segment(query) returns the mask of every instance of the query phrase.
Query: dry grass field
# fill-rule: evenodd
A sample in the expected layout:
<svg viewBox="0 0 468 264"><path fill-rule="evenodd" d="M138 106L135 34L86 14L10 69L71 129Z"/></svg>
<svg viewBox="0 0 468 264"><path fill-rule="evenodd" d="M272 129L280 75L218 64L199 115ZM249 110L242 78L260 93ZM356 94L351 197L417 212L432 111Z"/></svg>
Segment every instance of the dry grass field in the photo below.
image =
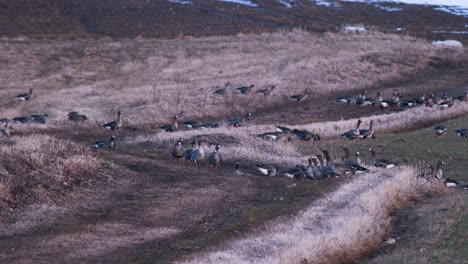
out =
<svg viewBox="0 0 468 264"><path fill-rule="evenodd" d="M395 89L409 96L446 90L449 95L463 94L467 81L468 57L463 49L437 48L422 39L373 31L363 33L345 32L313 34L299 30L252 35L246 34L218 37L162 39L141 38L116 40L108 38L60 39L1 38L0 43L0 119L33 114L48 114L47 123L12 124L11 137L0 140L0 261L11 263L95 263L214 262L329 263L358 261L379 249L382 244L399 227L394 223L399 210L417 201L448 192L442 184L414 177L419 164L449 158L446 174L466 183L466 160L462 156L467 142L455 136L453 130L464 125L468 111L468 103L461 102L448 109L417 107L409 109L385 109L342 105L335 102L336 96L356 94L366 90L371 98L379 90L388 98ZM324 181L298 180L281 177L260 177L254 168L257 163L276 163L287 167L306 163L308 157L328 148L336 158L343 145L364 152L367 147L376 148L380 153L405 160L406 166L388 171L378 170L359 176L332 178ZM173 162L170 154L172 146L182 137L186 147L194 137L209 143L206 149L210 153L216 144L221 144L222 163L220 168ZM275 142L259 140L255 135L274 130L274 125L286 125L319 133L324 140L318 142ZM377 140L350 142L338 138L339 134L354 127L360 117L366 126L374 119L377 131ZM220 128L162 133L158 126L170 123L176 113L181 121L220 122ZM444 140L436 141L431 126L453 119L449 134ZM117 149L92 150L89 146L97 140L108 139L112 133L116 135ZM113 132L105 130L101 125L115 119L117 111L123 111L123 128ZM232 118L244 116L249 111L253 117L238 128L227 126L226 121ZM86 114L89 120L79 123L66 120L70 110ZM17 94L26 92L34 87L34 98L24 103L14 99ZM252 84L256 86L250 94L233 94L233 88ZM302 102L293 102L289 96L308 90L312 93ZM228 81L231 88L226 95L212 96L214 91L223 87ZM244 175L232 176L233 165L239 161ZM267 88L277 86L269 96L257 94L258 89ZM432 151L441 151L428 158L424 149L428 141ZM402 158L399 152L412 153L409 157Z"/></svg>

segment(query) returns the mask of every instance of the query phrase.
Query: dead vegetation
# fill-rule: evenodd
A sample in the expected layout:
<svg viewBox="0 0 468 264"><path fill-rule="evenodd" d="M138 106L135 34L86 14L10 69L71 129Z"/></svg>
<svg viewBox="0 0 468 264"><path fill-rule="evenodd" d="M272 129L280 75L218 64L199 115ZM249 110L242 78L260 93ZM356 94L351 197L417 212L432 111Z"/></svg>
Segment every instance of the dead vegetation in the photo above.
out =
<svg viewBox="0 0 468 264"><path fill-rule="evenodd" d="M0 145L0 207L4 213L24 204L34 203L38 204L45 203L52 203L69 191L73 190L78 185L85 185L92 181L98 181L99 177L95 179L94 175L99 172L104 163L94 156L88 148L68 141L56 139L49 136L35 134L27 136L15 136L1 142Z"/></svg>
<svg viewBox="0 0 468 264"><path fill-rule="evenodd" d="M358 259L368 252L377 248L383 243L391 228L391 218L394 211L406 205L410 201L432 194L443 192L444 186L437 182L432 182L416 177L417 173L414 169L407 167L388 171L378 170L361 176L318 201L289 221L280 223L275 223L265 230L240 240L233 242L219 250L193 257L188 263L337 263Z"/></svg>

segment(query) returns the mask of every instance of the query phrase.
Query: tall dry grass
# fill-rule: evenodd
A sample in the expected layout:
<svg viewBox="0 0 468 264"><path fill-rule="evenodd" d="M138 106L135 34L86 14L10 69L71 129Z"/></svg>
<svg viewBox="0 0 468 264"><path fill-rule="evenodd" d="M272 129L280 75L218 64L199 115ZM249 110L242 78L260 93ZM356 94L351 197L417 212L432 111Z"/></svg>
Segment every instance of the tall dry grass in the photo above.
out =
<svg viewBox="0 0 468 264"><path fill-rule="evenodd" d="M392 213L409 202L444 190L443 184L416 177L417 171L409 167L403 167L393 170L375 170L370 173L363 175L344 185L334 192L329 194L291 219L284 222L275 222L265 229L245 238L232 242L218 250L193 256L186 263L334 263L353 262L383 244L391 229Z"/></svg>
<svg viewBox="0 0 468 264"><path fill-rule="evenodd" d="M56 139L50 136L33 134L28 136L14 136L5 141L5 139L0 142L0 208L7 210L23 202L39 203L52 201L59 196L65 191L78 184L83 184L93 177L95 173L99 171L103 163L92 154L89 148L68 141Z"/></svg>
<svg viewBox="0 0 468 264"><path fill-rule="evenodd" d="M92 120L101 123L112 120L118 110L122 110L127 125L156 124L170 121L175 113L185 112L184 119L207 117L222 118L284 103L288 96L309 89L317 95L334 91L348 91L371 86L379 82L402 78L424 69L433 56L454 59L459 51L442 50L434 48L428 42L407 36L384 34L372 31L364 34L351 34L343 32L319 35L297 30L289 32L268 33L257 35L245 35L199 38L184 38L169 40L143 39L120 40L98 39L44 41L24 39L0 39L0 78L3 84L0 94L2 117L11 117L34 113L50 113L52 122L65 119L67 112L73 110L88 114ZM217 86L222 86L229 81L234 86L254 84L260 89L274 84L278 87L271 96L256 95L215 97L211 95ZM12 99L16 94L26 92L30 87L35 88L36 99L24 104L19 104Z"/></svg>

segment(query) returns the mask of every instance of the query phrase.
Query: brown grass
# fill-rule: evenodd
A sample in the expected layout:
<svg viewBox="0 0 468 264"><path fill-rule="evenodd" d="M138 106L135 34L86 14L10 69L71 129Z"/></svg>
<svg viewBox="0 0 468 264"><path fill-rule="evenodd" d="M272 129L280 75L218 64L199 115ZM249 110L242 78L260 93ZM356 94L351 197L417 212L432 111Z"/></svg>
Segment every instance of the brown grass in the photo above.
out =
<svg viewBox="0 0 468 264"><path fill-rule="evenodd" d="M332 91L347 91L368 87L380 82L406 77L428 67L428 63L433 56L455 58L459 51L436 49L427 42L412 37L371 32L363 34L352 34L345 32L317 35L298 30L290 32L267 33L258 35L242 35L222 37L186 38L171 40L140 39L115 41L107 39L93 40L40 41L25 39L1 39L0 47L2 57L0 77L6 85L0 92L1 113L7 117L46 112L50 114L52 122L60 124L68 111L75 110L89 115L93 122L103 123L114 119L117 110L123 110L127 125L160 124L169 121L175 113L184 112L184 119L215 117L222 118L283 104L289 100L288 96L309 89L315 94L323 94ZM252 94L245 96L230 95L218 97L210 96L217 86L222 86L229 81L234 87L240 85L255 84L258 89L276 84L277 88L270 97ZM29 87L35 88L36 99L24 104L18 104L12 99L16 94L26 92Z"/></svg>
<svg viewBox="0 0 468 264"><path fill-rule="evenodd" d="M416 171L408 166L394 170L375 170L371 173L360 176L317 202L290 220L282 223L275 223L265 230L253 235L231 243L222 249L193 257L188 263L337 263L355 261L370 251L376 249L383 243L391 228L392 213L409 202L429 194L438 193L444 189L443 185L437 182L429 182L423 179L415 177Z"/></svg>
<svg viewBox="0 0 468 264"><path fill-rule="evenodd" d="M1 209L8 210L17 206L26 201L35 203L52 202L65 191L72 188L78 184L84 184L99 170L103 163L96 158L88 148L79 145L68 141L56 139L49 136L33 134L28 136L15 136L1 142L0 147L0 203Z"/></svg>

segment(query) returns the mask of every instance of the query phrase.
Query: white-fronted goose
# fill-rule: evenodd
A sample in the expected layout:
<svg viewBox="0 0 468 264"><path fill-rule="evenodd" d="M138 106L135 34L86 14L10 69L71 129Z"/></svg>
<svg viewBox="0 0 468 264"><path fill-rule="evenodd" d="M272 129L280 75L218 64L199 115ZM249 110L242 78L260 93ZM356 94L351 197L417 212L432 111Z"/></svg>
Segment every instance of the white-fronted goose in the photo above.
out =
<svg viewBox="0 0 468 264"><path fill-rule="evenodd" d="M163 132L174 132L178 130L178 125L177 118L178 120L178 115L175 115L173 119L173 123L171 124L164 125L160 127L160 131Z"/></svg>
<svg viewBox="0 0 468 264"><path fill-rule="evenodd" d="M205 159L205 151L202 142L198 142L198 147L192 151L190 159L191 161L195 162L196 165L200 165L198 164Z"/></svg>
<svg viewBox="0 0 468 264"><path fill-rule="evenodd" d="M216 166L214 167L219 167L221 162L222 162L222 157L220 153L219 154L219 149L220 145L218 143L215 147L214 152L211 153L208 158L208 162L210 166L211 167Z"/></svg>
<svg viewBox="0 0 468 264"><path fill-rule="evenodd" d="M355 172L356 173L360 173L364 172L369 171L368 169L362 166L361 167L360 153L358 152L355 153L356 157L356 159L354 160L349 159L349 149L347 148L343 148L343 150L345 154L345 158L343 162L343 164L351 168L351 170Z"/></svg>
<svg viewBox="0 0 468 264"><path fill-rule="evenodd" d="M342 134L341 135L342 138L350 139L351 140L355 139L359 137L359 128L362 122L359 118L356 127L357 128L349 130Z"/></svg>
<svg viewBox="0 0 468 264"><path fill-rule="evenodd" d="M109 140L105 140L97 141L93 144L90 146L93 148L103 148L107 145L108 147L113 149L116 148L115 137L116 136L112 135Z"/></svg>
<svg viewBox="0 0 468 264"><path fill-rule="evenodd" d="M271 93L276 87L274 84L271 88L267 89L265 89L257 90L256 93L264 95L270 95Z"/></svg>
<svg viewBox="0 0 468 264"><path fill-rule="evenodd" d="M249 112L248 112L245 117L241 118L242 117L235 118L228 121L228 125L236 127L240 127L242 124L244 120L245 119L249 120L251 118L252 114Z"/></svg>
<svg viewBox="0 0 468 264"><path fill-rule="evenodd" d="M249 86L242 86L234 89L234 93L239 94L246 94L250 92L253 87L254 89L254 85L253 84Z"/></svg>
<svg viewBox="0 0 468 264"><path fill-rule="evenodd" d="M313 163L312 169L313 179L319 180L324 178L324 175L318 163L316 158L311 158L311 159Z"/></svg>
<svg viewBox="0 0 468 264"><path fill-rule="evenodd" d="M10 127L9 126L9 122L6 122L4 128L0 129L0 137L10 137L11 133Z"/></svg>
<svg viewBox="0 0 468 264"><path fill-rule="evenodd" d="M461 137L462 138L468 138L468 129L466 128L458 130L455 131L457 136Z"/></svg>
<svg viewBox="0 0 468 264"><path fill-rule="evenodd" d="M15 123L17 123L22 124L27 123L32 121L32 118L29 116L23 116L19 117L16 117L12 119Z"/></svg>
<svg viewBox="0 0 468 264"><path fill-rule="evenodd" d="M218 96L227 94L228 90L230 86L230 82L227 82L224 87L225 88L218 89L213 92L214 97L215 96Z"/></svg>
<svg viewBox="0 0 468 264"><path fill-rule="evenodd" d="M447 133L448 129L446 126L442 125L437 125L439 126L434 127L434 131L435 131L438 137L444 136Z"/></svg>
<svg viewBox="0 0 468 264"><path fill-rule="evenodd" d="M434 172L434 178L438 180L442 180L443 178L442 164L443 165L444 165L446 164L442 161L438 161L436 165L436 170Z"/></svg>
<svg viewBox="0 0 468 264"><path fill-rule="evenodd" d="M318 141L322 138L319 135L306 130L302 130L294 129L292 132L295 136L301 140L309 141L314 140L314 141Z"/></svg>
<svg viewBox="0 0 468 264"><path fill-rule="evenodd" d="M23 101L27 101L32 99L33 97L33 89L32 87L29 91L29 93L25 93L17 95L16 98L17 99Z"/></svg>
<svg viewBox="0 0 468 264"><path fill-rule="evenodd" d="M68 119L75 122L84 121L86 121L88 119L86 115L79 114L78 112L74 111L73 111L68 114Z"/></svg>
<svg viewBox="0 0 468 264"><path fill-rule="evenodd" d="M374 139L376 138L374 134L375 132L375 130L373 126L373 120L370 121L369 129L360 129L359 132L359 138L364 139L372 138Z"/></svg>
<svg viewBox="0 0 468 264"><path fill-rule="evenodd" d="M37 123L46 124L48 116L47 114L37 114L35 115L30 115L30 116L32 120L33 121Z"/></svg>
<svg viewBox="0 0 468 264"><path fill-rule="evenodd" d="M180 138L173 148L171 153L173 158L177 159L181 162L184 156L184 148L182 144L182 138Z"/></svg>
<svg viewBox="0 0 468 264"><path fill-rule="evenodd" d="M109 130L116 130L122 127L123 123L122 116L122 112L118 110L117 119L118 120L112 121L103 125L103 127Z"/></svg>
<svg viewBox="0 0 468 264"><path fill-rule="evenodd" d="M197 148L198 144L198 142L196 138L194 138L192 142L192 148L186 150L183 154L183 158L187 160L191 160L192 152Z"/></svg>
<svg viewBox="0 0 468 264"><path fill-rule="evenodd" d="M311 92L309 89L306 89L304 93L302 94L298 94L290 96L290 98L296 102L299 102L305 100Z"/></svg>
<svg viewBox="0 0 468 264"><path fill-rule="evenodd" d="M337 175L337 176L341 176L349 174L353 172L353 170L347 166L343 164L339 163L335 163L333 159L331 157L328 151L324 150L321 152L324 154L326 162L324 172L328 172L328 176Z"/></svg>
<svg viewBox="0 0 468 264"><path fill-rule="evenodd" d="M257 170L263 175L266 176L271 176L273 177L279 175L280 171L280 169L277 165L267 164L256 165Z"/></svg>
<svg viewBox="0 0 468 264"><path fill-rule="evenodd" d="M388 168L398 167L399 165L398 163L394 162L384 159L377 159L376 156L375 152L371 147L369 150L373 159L372 163L375 167Z"/></svg>

